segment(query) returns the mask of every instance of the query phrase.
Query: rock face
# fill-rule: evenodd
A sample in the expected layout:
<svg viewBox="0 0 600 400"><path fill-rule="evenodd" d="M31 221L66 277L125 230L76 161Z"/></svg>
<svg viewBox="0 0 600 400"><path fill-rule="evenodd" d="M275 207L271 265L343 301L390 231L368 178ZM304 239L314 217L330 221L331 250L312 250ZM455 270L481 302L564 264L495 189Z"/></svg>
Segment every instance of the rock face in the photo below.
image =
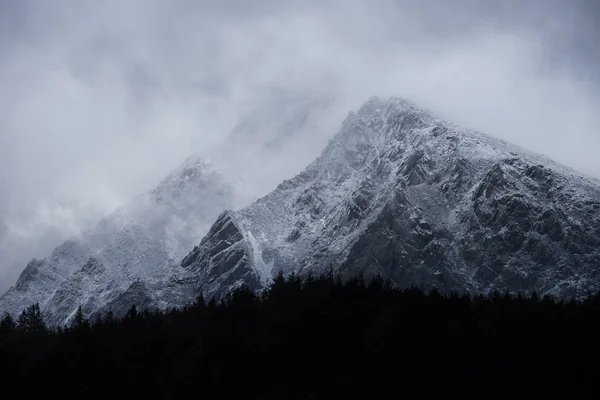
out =
<svg viewBox="0 0 600 400"><path fill-rule="evenodd" d="M183 259L182 265L187 271L191 284L197 288L196 293L202 293L209 297L219 296L243 283L254 289L260 289L266 282L260 280L261 276L257 276L255 272L260 260L253 260L254 252L248 251L247 243L253 241L245 235L245 230L239 226L233 213L228 211L221 214L202 242L201 246L195 247L191 253ZM194 281L199 282L200 286L193 285Z"/></svg>
<svg viewBox="0 0 600 400"><path fill-rule="evenodd" d="M190 295L181 292L184 288L177 284L180 260L205 234L216 217L226 208L233 207L234 191L221 174L210 164L198 157L191 157L152 190L98 223L96 227L75 240L67 241L56 249L51 256L42 261L34 260L25 268L15 286L0 298L0 310L16 314L29 304L39 302L49 324L65 324L81 304L86 317L92 317L96 312L111 309L116 316L124 315L132 305L164 307L186 304Z"/></svg>
<svg viewBox="0 0 600 400"><path fill-rule="evenodd" d="M272 192L240 211L223 213L201 242L181 263L194 290L209 296L217 296L243 283L258 289L266 286L277 272L322 273L330 270L344 278L362 273L367 278L377 275L390 279L399 287L416 286L451 291L487 292L491 290L529 291L562 296L581 296L600 289L600 183L552 161L481 133L459 129L437 119L405 100L372 98L356 113L351 113L320 157L294 178L283 182Z"/></svg>

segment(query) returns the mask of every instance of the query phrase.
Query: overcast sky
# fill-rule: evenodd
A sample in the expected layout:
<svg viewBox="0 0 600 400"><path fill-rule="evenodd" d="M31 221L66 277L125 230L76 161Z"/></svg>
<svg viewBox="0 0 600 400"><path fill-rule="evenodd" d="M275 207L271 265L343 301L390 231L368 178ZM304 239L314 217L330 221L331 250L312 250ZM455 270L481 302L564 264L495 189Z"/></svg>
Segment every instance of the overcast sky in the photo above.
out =
<svg viewBox="0 0 600 400"><path fill-rule="evenodd" d="M304 1L266 0L209 1L195 0L0 0L0 292L12 284L28 259L44 256L64 239L92 225L96 220L153 185L191 153L205 151L228 135L249 108L268 109L280 103L268 95L272 90L294 91L317 97L326 96L336 100L330 116L337 121L372 95L395 95L410 98L452 121L509 140L591 174L600 177L600 2L593 0L418 0L411 1L373 0ZM281 158L289 163L279 174L292 174L317 153L336 129L328 128L306 138L310 146ZM271 173L259 189L266 190L283 176Z"/></svg>

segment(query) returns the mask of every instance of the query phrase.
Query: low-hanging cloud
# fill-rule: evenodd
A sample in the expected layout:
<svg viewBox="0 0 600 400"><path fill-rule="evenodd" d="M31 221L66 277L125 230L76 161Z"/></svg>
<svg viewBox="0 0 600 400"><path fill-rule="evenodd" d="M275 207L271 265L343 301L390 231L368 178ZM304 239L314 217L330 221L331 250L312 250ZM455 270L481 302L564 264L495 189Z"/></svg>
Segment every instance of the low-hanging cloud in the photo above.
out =
<svg viewBox="0 0 600 400"><path fill-rule="evenodd" d="M598 62L598 8L592 0L475 1L471 0L388 1L223 1L219 2L150 0L60 1L26 0L0 3L0 280L0 291L6 289L20 272L15 263L42 256L67 237L91 226L96 220L154 184L190 154L221 145L240 121L259 111L277 106L275 92L299 92L303 98L326 98L335 100L320 124L267 161L248 156L230 158L227 172L244 171L248 198L259 196L296 172L318 154L345 115L372 95L397 95L407 97L454 122L504 138L600 177L600 113Z"/></svg>

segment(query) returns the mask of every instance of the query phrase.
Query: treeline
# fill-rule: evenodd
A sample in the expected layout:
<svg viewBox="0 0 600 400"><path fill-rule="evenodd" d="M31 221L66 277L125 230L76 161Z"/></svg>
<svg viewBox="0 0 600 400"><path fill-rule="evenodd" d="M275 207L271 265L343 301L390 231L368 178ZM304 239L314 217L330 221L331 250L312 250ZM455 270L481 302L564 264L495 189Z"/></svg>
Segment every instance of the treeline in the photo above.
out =
<svg viewBox="0 0 600 400"><path fill-rule="evenodd" d="M38 306L30 306L16 321L7 315L0 324L0 378L6 398L30 398L58 395L62 397L98 398L129 396L156 398L250 398L273 399L390 398L427 398L440 395L485 398L528 398L567 391L571 396L597 386L600 336L600 296L591 296L585 301L558 301L548 297L496 294L490 296L442 295L435 291L426 294L418 289L397 290L377 278L366 286L361 278L342 283L331 276L301 279L295 276L285 279L280 275L268 290L258 295L243 287L229 295L221 303L207 302L201 297L186 309L157 312L132 308L123 319L118 320L109 315L87 322L79 311L70 327L58 329L46 328Z"/></svg>

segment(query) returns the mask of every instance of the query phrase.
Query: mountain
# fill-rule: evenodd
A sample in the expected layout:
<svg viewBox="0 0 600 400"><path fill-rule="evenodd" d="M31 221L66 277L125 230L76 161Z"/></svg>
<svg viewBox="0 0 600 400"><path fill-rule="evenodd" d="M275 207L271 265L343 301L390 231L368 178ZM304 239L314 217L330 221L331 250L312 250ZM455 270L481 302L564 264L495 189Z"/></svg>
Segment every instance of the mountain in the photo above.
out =
<svg viewBox="0 0 600 400"><path fill-rule="evenodd" d="M81 304L84 314L89 316L98 311L111 308L116 314L124 314L134 303L140 306L154 304L157 294L174 304L185 304L188 298L177 291L170 290L169 281L175 279L178 262L207 231L212 221L226 208L235 206L235 192L222 175L209 163L196 155L188 159L167 177L153 190L137 198L98 223L95 227L78 238L66 241L44 260L32 260L21 274L16 284L0 298L0 310L16 314L29 304L39 302L50 325L65 323Z"/></svg>
<svg viewBox="0 0 600 400"><path fill-rule="evenodd" d="M317 158L300 173L276 186L270 193L240 210L239 205L251 203L239 193L249 185L260 185L260 174L253 178L254 167L247 166L242 155L255 149L252 138L267 138L258 147L268 154L269 145L291 159L296 141L309 133L332 103L307 102L295 112L280 114L291 123L274 123L268 130L289 138L275 146L270 134L262 134L249 122L246 141L233 140L228 154L226 144L214 151L215 161L192 157L149 192L116 211L80 237L65 242L44 260L31 260L13 288L0 298L0 310L14 314L38 301L49 324L66 324L81 304L86 318L110 310L119 317L133 305L163 309L182 306L192 301L198 293L217 298L244 283L256 291L265 288L280 271L285 274L332 273L343 278L362 274L368 279L379 275L401 287L416 286L450 292L529 291L567 297L580 297L599 290L600 240L600 182L534 153L475 131L463 129L441 120L402 98L373 98L345 119L341 128ZM265 158L263 172L270 173L282 160ZM269 179L282 175L285 168L279 168Z"/></svg>
<svg viewBox="0 0 600 400"><path fill-rule="evenodd" d="M192 156L168 176L153 190L137 198L101 221L92 229L56 248L50 256L42 260L32 260L21 274L16 284L0 298L0 313L7 311L15 315L31 304L39 302L48 324L67 323L81 304L85 317L93 318L96 313L112 310L117 316L122 315L133 305L163 309L181 306L193 299L193 286L187 284L186 271L179 266L181 259L201 240L220 213L226 209L245 206L275 186L284 178L301 170L311 156L310 150L298 155L299 143L315 143L317 136L323 135L336 114L332 109L334 102L329 97L309 92L271 89L263 92L240 114L235 129L217 146L199 155ZM287 162L283 169L281 161L293 153L295 162Z"/></svg>
<svg viewBox="0 0 600 400"><path fill-rule="evenodd" d="M207 296L218 296L244 283L257 291L264 288L278 272L303 274L332 272L342 278L363 274L367 279L378 275L402 287L415 286L438 289L444 292L535 291L541 294L581 297L600 288L600 182L534 153L481 133L456 127L435 117L406 100L372 98L355 113L350 113L339 132L329 143L321 155L300 174L283 182L273 191L241 211L224 211L200 243L182 261L187 283Z"/></svg>

